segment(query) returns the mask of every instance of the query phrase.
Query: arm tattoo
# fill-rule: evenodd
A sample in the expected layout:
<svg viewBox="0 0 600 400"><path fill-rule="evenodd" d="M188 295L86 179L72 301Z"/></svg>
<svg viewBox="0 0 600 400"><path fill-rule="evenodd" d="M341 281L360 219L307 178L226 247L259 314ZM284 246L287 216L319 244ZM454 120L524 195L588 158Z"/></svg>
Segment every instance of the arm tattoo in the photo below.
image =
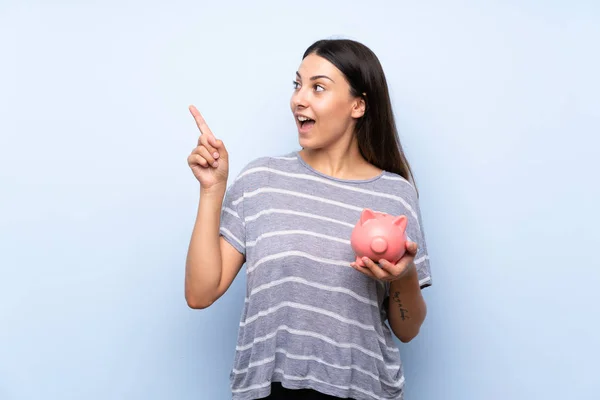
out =
<svg viewBox="0 0 600 400"><path fill-rule="evenodd" d="M400 292L396 291L393 296L393 298L394 302L398 303L399 306L400 316L403 321L410 318L408 315L408 310L403 307L402 301L399 296L400 296Z"/></svg>

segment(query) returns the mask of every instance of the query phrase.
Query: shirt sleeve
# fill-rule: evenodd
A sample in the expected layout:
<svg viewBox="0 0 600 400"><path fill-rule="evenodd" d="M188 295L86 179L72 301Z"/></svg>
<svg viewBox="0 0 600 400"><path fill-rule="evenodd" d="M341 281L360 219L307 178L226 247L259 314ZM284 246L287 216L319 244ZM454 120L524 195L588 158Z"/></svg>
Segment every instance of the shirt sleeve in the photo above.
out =
<svg viewBox="0 0 600 400"><path fill-rule="evenodd" d="M432 281L431 270L427 245L420 207L416 192L413 188L409 195L403 196L409 208L404 213L408 218L406 233L408 240L417 242L418 248L414 261L417 271L420 289L423 289L432 285ZM385 292L382 311L385 319L387 318L387 313L389 309L390 295L390 282L384 282Z"/></svg>
<svg viewBox="0 0 600 400"><path fill-rule="evenodd" d="M417 216L418 224L416 224L414 218L409 218L409 222L407 225L407 235L410 240L416 242L418 246L417 253L414 260L418 273L419 283L421 289L432 285L432 280L430 262L425 233L419 202L415 194L411 202L414 213Z"/></svg>
<svg viewBox="0 0 600 400"><path fill-rule="evenodd" d="M414 261L417 271L420 289L423 289L432 285L432 280L430 263L427 245L420 207L416 192L411 185L409 190L401 194L405 202L402 213L408 217L406 232L408 240L418 243L418 249ZM389 282L385 282L385 292L386 302L388 299L390 286Z"/></svg>
<svg viewBox="0 0 600 400"><path fill-rule="evenodd" d="M244 195L243 180L237 178L228 188L225 195L221 211L220 224L220 235L224 237L230 244L242 254L245 255L246 245L246 237L244 215Z"/></svg>

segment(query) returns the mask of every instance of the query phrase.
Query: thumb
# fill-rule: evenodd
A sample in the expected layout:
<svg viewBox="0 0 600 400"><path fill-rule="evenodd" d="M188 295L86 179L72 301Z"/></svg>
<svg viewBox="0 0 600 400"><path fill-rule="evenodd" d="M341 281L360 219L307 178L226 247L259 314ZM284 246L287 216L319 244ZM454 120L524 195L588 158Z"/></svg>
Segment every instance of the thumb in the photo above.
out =
<svg viewBox="0 0 600 400"><path fill-rule="evenodd" d="M407 242L406 245L407 249L412 255L416 255L418 248L418 247L417 243L413 242Z"/></svg>

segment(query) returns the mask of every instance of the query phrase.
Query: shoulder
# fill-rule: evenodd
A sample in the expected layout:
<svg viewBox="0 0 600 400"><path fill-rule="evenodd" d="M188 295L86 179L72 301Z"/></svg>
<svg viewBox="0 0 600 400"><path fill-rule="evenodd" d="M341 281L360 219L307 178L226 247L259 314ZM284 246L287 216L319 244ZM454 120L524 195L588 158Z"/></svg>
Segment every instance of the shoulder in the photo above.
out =
<svg viewBox="0 0 600 400"><path fill-rule="evenodd" d="M396 212L414 217L417 223L417 227L421 225L421 209L419 195L413 183L398 174L385 171L380 182L383 186L378 190L384 191L396 201L399 208Z"/></svg>
<svg viewBox="0 0 600 400"><path fill-rule="evenodd" d="M255 188L272 182L273 177L276 176L280 178L284 176L288 176L289 173L294 171L294 167L297 156L296 152L290 152L282 154L261 156L252 159L244 164L231 182L231 184L236 186L253 187Z"/></svg>
<svg viewBox="0 0 600 400"><path fill-rule="evenodd" d="M257 157L247 162L241 169L236 179L239 179L248 174L262 170L267 170L271 168L282 169L286 169L291 167L293 161L297 160L297 156L296 152L289 152L281 154L268 155Z"/></svg>
<svg viewBox="0 0 600 400"><path fill-rule="evenodd" d="M418 197L418 194L416 189L412 182L408 181L407 179L396 173L388 171L384 171L380 179L380 183L386 192L397 195L416 202Z"/></svg>

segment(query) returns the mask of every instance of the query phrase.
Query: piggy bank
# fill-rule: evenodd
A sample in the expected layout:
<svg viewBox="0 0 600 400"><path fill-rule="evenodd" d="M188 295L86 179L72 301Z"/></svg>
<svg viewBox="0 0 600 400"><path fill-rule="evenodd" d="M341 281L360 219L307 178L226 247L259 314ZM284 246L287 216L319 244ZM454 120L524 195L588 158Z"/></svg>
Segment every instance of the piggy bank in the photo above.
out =
<svg viewBox="0 0 600 400"><path fill-rule="evenodd" d="M403 215L395 216L385 213L375 212L369 209L364 209L361 214L359 219L352 231L350 240L352 248L356 255L356 263L361 266L365 265L361 258L365 256L377 263L380 259L384 259L392 263L397 263L404 254L406 250L406 235L407 217Z"/></svg>

